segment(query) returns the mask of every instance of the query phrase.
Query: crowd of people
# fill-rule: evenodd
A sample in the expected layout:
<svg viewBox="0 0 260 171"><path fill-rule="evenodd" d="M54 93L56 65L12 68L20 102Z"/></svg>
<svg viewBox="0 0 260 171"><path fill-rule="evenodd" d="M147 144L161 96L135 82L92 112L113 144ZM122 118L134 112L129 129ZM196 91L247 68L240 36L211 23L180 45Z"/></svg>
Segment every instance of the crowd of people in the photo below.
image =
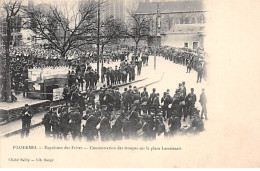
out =
<svg viewBox="0 0 260 171"><path fill-rule="evenodd" d="M63 94L65 99L59 106L49 106L46 113L43 118L43 124L45 128L45 133L47 137L62 138L67 139L70 134L75 141L76 137L80 139L85 138L89 141L94 141L100 138L101 141L143 138L145 140L153 140L162 135L169 137L182 133L197 133L204 130L203 118L208 119L206 106L207 102L204 88L199 98L199 102L202 108L201 113L196 105L197 97L192 87L188 94L186 90L185 82L181 82L172 97L169 88L160 99L160 93L157 93L155 87L149 95L145 87L141 93L137 87L133 87L125 88L123 93L120 93L118 88L111 86L104 86L100 88L97 100L94 92L90 90L83 94L74 86L72 92L65 88ZM186 130L185 123L191 123L190 127Z"/></svg>
<svg viewBox="0 0 260 171"><path fill-rule="evenodd" d="M142 138L146 140L152 140L161 135L168 137L181 133L196 133L204 130L203 118L208 119L206 105L207 101L204 88L199 99L201 106L201 112L196 104L197 98L193 88L187 94L186 89L185 82L180 83L173 96L170 95L170 90L165 91L162 97L157 93L155 87L149 95L145 87L141 93L137 87L128 86L121 94L116 86L118 84L134 81L137 67L137 75L141 74L142 65L147 67L151 51L144 49L137 52L136 56L133 55L131 61L126 60L128 52L118 53L112 53L111 61L121 60L120 66L102 68L101 78L106 84L97 91L97 83L100 77L97 71L92 68L89 61L84 58L85 54L74 52L69 52L68 55L77 56L72 58L68 57L66 65L70 68L68 75L68 84L64 87L63 94L64 100L58 105L51 104L47 109L42 122L45 128L45 133L47 137L62 138L67 139L70 134L73 139L85 137L89 141L94 141L100 138L103 141L111 140L134 139ZM12 73L13 88L17 91L20 89L25 89L28 79L28 69L38 67L56 67L64 64L59 63L59 57L54 58L56 52L50 51L51 55L47 58L43 58L33 57L32 54L43 54L38 51L34 53L27 50L15 52L17 58L12 58L12 65L14 69ZM182 65L187 66L187 74L193 69L198 72L198 78L197 83L201 81L202 75L206 80L206 63L199 56L189 52L176 50L175 48L164 47L160 47L158 54L166 59ZM23 127L22 136L29 136L29 129L30 121L33 115L28 106L22 112ZM186 130L185 123L190 123L190 127ZM94 56L94 53L89 53L88 56ZM98 99L94 93L98 92Z"/></svg>
<svg viewBox="0 0 260 171"><path fill-rule="evenodd" d="M197 83L201 82L203 77L206 81L207 77L207 63L203 54L199 54L189 49L183 49L171 47L164 46L159 49L159 55L164 57L167 60L172 61L177 64L183 65L187 67L187 73L190 73L192 69L196 71L197 73Z"/></svg>
<svg viewBox="0 0 260 171"><path fill-rule="evenodd" d="M72 85L75 81L82 85L83 79L86 83L86 87L94 88L98 78L99 80L99 75L97 75L97 71L92 70L84 71L92 63L97 61L97 56L95 51L90 49L89 51L85 52L77 50L72 50L68 51L64 59L62 59L59 53L54 50L41 48L14 47L10 49L11 63L11 81L12 97L12 101L16 101L18 99L14 96L23 92L25 98L28 88L28 70L34 68L46 68L50 67L52 68L65 66L70 68L71 71L68 75L69 82L68 84ZM112 55L104 57L104 62L123 60L123 62L127 54L128 56L130 52L126 49L122 50L112 50L104 52ZM0 85L1 95L1 100L5 102L5 97L3 93L5 92L4 83L6 79L5 69L4 67L0 69L0 83L3 83ZM80 87L83 88L83 86Z"/></svg>

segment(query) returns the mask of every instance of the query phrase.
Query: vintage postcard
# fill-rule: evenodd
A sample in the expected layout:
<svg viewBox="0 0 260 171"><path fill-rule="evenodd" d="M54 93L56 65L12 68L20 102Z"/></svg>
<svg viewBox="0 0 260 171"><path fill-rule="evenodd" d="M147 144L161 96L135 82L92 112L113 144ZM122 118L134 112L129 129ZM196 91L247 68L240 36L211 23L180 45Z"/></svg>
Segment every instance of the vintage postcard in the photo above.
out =
<svg viewBox="0 0 260 171"><path fill-rule="evenodd" d="M2 0L0 6L0 90L0 167L7 168L158 168L208 168L239 167L254 168L260 166L259 106L260 70L259 47L260 35L257 31L260 25L258 9L260 2L253 0L231 0L227 1L205 0Z"/></svg>

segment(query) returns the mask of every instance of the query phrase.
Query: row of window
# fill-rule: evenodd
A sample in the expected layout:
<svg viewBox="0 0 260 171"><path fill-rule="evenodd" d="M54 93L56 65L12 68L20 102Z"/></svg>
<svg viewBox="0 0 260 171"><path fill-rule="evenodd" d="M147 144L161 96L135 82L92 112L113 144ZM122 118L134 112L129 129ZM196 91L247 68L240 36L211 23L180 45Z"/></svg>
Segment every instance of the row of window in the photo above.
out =
<svg viewBox="0 0 260 171"><path fill-rule="evenodd" d="M193 49L197 49L198 47L198 42L192 42L192 47ZM189 43L187 42L185 42L184 45L185 48L189 48Z"/></svg>

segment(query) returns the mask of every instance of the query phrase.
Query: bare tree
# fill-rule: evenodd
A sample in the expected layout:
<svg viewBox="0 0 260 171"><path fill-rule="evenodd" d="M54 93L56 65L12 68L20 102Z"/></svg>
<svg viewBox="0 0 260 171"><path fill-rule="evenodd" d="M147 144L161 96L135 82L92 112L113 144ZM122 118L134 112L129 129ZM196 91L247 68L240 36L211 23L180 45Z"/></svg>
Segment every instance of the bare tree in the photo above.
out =
<svg viewBox="0 0 260 171"><path fill-rule="evenodd" d="M101 55L103 55L105 45L111 45L119 43L121 39L125 37L126 33L126 26L121 20L110 17L111 18L106 18L105 20L101 22L101 28L100 39L101 51Z"/></svg>
<svg viewBox="0 0 260 171"><path fill-rule="evenodd" d="M44 8L39 8L35 7L31 8L25 8L24 10L33 23L35 23L33 27L29 28L36 33L37 37L44 40L47 40L53 49L60 53L63 60L66 54L69 50L76 49L83 47L87 44L94 43L93 34L96 28L96 22L97 20L96 15L98 6L98 2L90 1L92 2L81 1L75 11L69 11L67 5L63 10L56 5L49 5Z"/></svg>
<svg viewBox="0 0 260 171"><path fill-rule="evenodd" d="M99 38L99 43L101 46L101 51L100 56L101 54L102 63L101 68L103 68L103 58L104 48L106 45L110 45L117 44L125 37L126 33L126 27L125 23L118 19L113 18L113 16L112 16L108 18L107 18L102 21L101 20L100 30L101 30ZM103 81L103 77L102 75L101 79L102 83ZM103 75L105 73L100 73Z"/></svg>
<svg viewBox="0 0 260 171"><path fill-rule="evenodd" d="M5 75L4 87L2 90L5 98L4 98L6 102L11 102L11 64L10 49L10 45L12 41L12 32L15 26L13 23L15 20L19 12L20 11L21 11L22 4L22 0L11 0L7 2L3 2L2 6L1 7L5 12L5 16L4 16L6 24L5 31L6 35L1 36L4 42L5 46Z"/></svg>
<svg viewBox="0 0 260 171"><path fill-rule="evenodd" d="M136 57L138 46L138 44L140 41L142 39L149 36L150 24L151 19L143 15L138 15L133 12L129 11L130 23L128 27L127 34L127 36L132 38L134 40L135 44L135 49L134 54Z"/></svg>

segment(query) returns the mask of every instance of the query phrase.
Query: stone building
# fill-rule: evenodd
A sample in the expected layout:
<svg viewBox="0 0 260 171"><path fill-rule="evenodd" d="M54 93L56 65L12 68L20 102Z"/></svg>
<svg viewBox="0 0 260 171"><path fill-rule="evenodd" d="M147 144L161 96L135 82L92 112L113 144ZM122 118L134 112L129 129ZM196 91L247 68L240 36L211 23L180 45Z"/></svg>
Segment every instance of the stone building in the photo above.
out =
<svg viewBox="0 0 260 171"><path fill-rule="evenodd" d="M195 49L199 47L203 48L205 21L205 16L206 10L204 9L203 2L199 0L194 1L181 1L159 2L155 2L141 3L140 2L135 14L150 18L151 22L150 31L150 35L148 39L148 46L155 46L155 39L156 31L159 38L157 41L157 45L166 45L178 47L185 47ZM157 24L157 30L156 29L156 22Z"/></svg>

